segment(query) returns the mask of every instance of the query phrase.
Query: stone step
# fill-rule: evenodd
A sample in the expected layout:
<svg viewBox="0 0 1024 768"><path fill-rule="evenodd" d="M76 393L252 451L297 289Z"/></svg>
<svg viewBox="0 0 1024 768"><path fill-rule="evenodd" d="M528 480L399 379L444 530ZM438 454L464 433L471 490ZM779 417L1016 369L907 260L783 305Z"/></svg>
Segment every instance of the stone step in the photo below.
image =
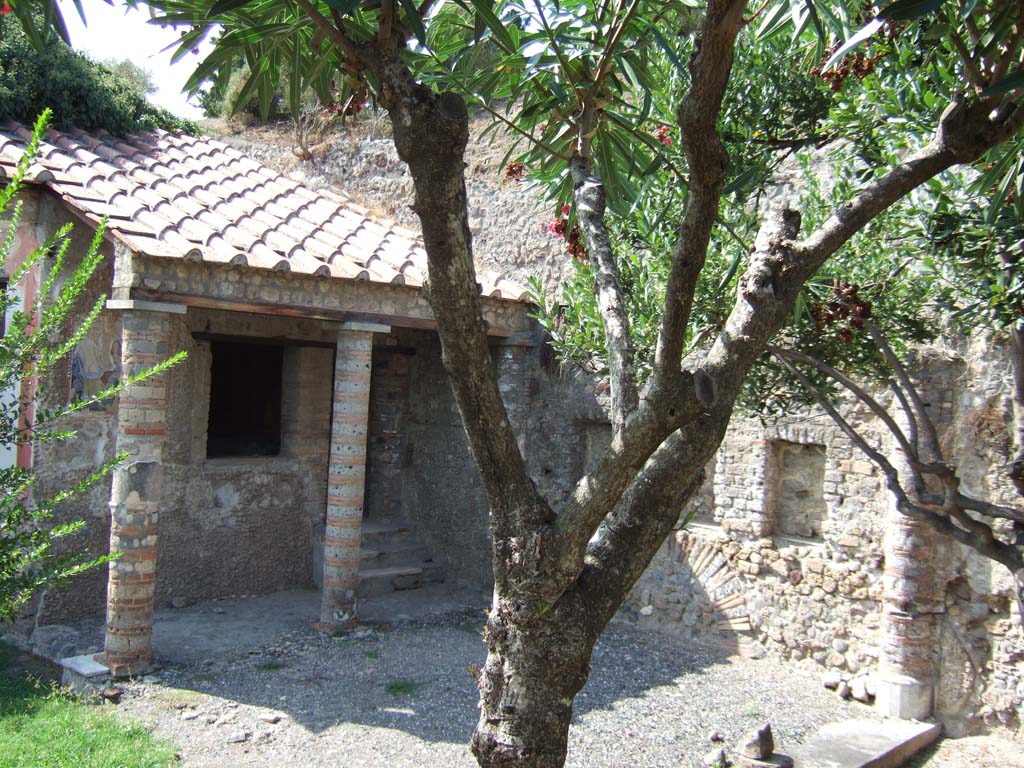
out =
<svg viewBox="0 0 1024 768"><path fill-rule="evenodd" d="M413 589L420 587L425 582L423 569L419 567L400 566L396 567L361 569L358 596L362 598L372 597L394 591Z"/></svg>
<svg viewBox="0 0 1024 768"><path fill-rule="evenodd" d="M360 553L360 569L370 569L404 565L432 560L430 549L414 540L405 542L382 544L372 548L367 546L362 547Z"/></svg>
<svg viewBox="0 0 1024 768"><path fill-rule="evenodd" d="M825 725L805 743L791 750L786 750L799 768L897 768L905 763L913 755L939 738L942 725L912 721L892 720L881 721L867 720L850 720Z"/></svg>
<svg viewBox="0 0 1024 768"><path fill-rule="evenodd" d="M428 561L412 565L404 565L376 568L361 568L358 594L360 598L372 597L394 591L417 589L427 583L443 582L445 577L443 565Z"/></svg>
<svg viewBox="0 0 1024 768"><path fill-rule="evenodd" d="M368 549L379 550L388 546L409 543L416 545L419 543L411 527L396 523L381 523L364 521L361 533L361 544Z"/></svg>

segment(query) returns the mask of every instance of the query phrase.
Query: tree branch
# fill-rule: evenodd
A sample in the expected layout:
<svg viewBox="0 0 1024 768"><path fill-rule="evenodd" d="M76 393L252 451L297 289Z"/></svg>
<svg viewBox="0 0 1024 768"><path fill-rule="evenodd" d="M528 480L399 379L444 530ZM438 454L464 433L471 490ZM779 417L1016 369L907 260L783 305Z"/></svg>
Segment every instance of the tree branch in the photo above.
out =
<svg viewBox="0 0 1024 768"><path fill-rule="evenodd" d="M900 407L904 414L908 425L908 440L919 455L919 429L916 417L908 399L906 394L895 379L889 379L889 385L890 389L899 403Z"/></svg>
<svg viewBox="0 0 1024 768"><path fill-rule="evenodd" d="M784 356L779 356L780 361L801 383L817 403L868 458L879 467L886 479L886 486L895 497L897 509L906 516L926 522L933 528L984 556L1007 567L1015 580L1015 593L1019 603L1023 602L1021 571L1024 567L1024 549L1013 543L1007 543L997 539L991 525L968 514L968 508L990 516L1005 517L1008 513L1011 519L1024 518L1024 513L972 499L959 492L960 479L938 453L933 467L925 471L940 478L942 491L937 503L929 496L915 502L905 490L895 467L880 450L875 449L838 411L812 382ZM911 462L910 470L916 487L925 485L919 474L920 465ZM911 398L921 400L916 392L911 389ZM885 425L892 429L893 421L887 420Z"/></svg>
<svg viewBox="0 0 1024 768"><path fill-rule="evenodd" d="M993 67L991 82L994 84L1003 78L1011 65L1015 63L1021 64L1020 46L1024 35L1024 8L1019 8L1014 30L1008 41L1006 50Z"/></svg>
<svg viewBox="0 0 1024 768"><path fill-rule="evenodd" d="M383 0L378 23L378 40L383 46L387 46L390 42L391 38L397 18L397 9L395 0Z"/></svg>
<svg viewBox="0 0 1024 768"><path fill-rule="evenodd" d="M989 84L985 76L974 60L971 56L965 44L959 35L955 30L950 30L950 38L957 53L966 70L968 82L975 87L976 91L981 91Z"/></svg>
<svg viewBox="0 0 1024 768"><path fill-rule="evenodd" d="M927 454L927 462L938 461L941 455L941 451L935 425L928 412L927 407L902 363L893 351L884 335L875 323L869 320L864 320L864 327L881 352L886 362L892 369L899 385L909 401L919 428L923 428Z"/></svg>
<svg viewBox="0 0 1024 768"><path fill-rule="evenodd" d="M815 269L881 212L929 179L954 165L976 161L989 149L1016 134L1024 125L1024 108L1016 107L1005 119L989 120L995 103L991 99L953 102L942 116L935 136L929 144L906 157L904 161L864 188L852 199L834 211L815 233L801 242L792 245L799 263L814 265Z"/></svg>
<svg viewBox="0 0 1024 768"><path fill-rule="evenodd" d="M579 117L579 132L576 149L576 153L586 159L590 159L592 138L597 127L598 101L604 82L611 70L613 56L629 22L639 6L639 0L632 0L622 18L613 20L614 27L595 70L591 85L582 93L578 90L581 106ZM545 29L550 33L545 21Z"/></svg>
<svg viewBox="0 0 1024 768"><path fill-rule="evenodd" d="M609 620L676 523L684 506L698 490L704 478L704 467L713 455L723 436L728 419L717 413L715 417L703 416L686 429L675 432L666 439L636 477L608 520L589 544L585 566L580 576L575 598L584 602L588 611L594 611Z"/></svg>
<svg viewBox="0 0 1024 768"><path fill-rule="evenodd" d="M958 493L957 499L959 506L964 509L971 510L992 518L1004 519L1016 522L1020 522L1024 523L1024 511L1001 505L991 503Z"/></svg>
<svg viewBox="0 0 1024 768"><path fill-rule="evenodd" d="M404 42L393 35L389 46L377 45L366 62L379 86L381 103L388 111L397 153L410 169L415 191L413 208L421 224L428 265L427 295L436 321L442 348L442 358L489 504L495 581L507 594L528 595L544 590L546 564L558 565L541 545L555 515L537 493L528 473L502 399L487 337L473 261L464 172L470 120L464 100L453 92L436 93L416 81L404 59Z"/></svg>
<svg viewBox="0 0 1024 768"><path fill-rule="evenodd" d="M630 332L629 319L623 296L618 268L605 220L605 191L602 181L590 173L589 162L577 154L570 162L576 212L594 269L594 291L601 313L605 333L611 385L611 421L615 435L620 434L629 415L636 409L638 402L634 348Z"/></svg>
<svg viewBox="0 0 1024 768"><path fill-rule="evenodd" d="M334 21L328 19L308 0L295 0L297 5L303 10L318 29L327 37L337 44L345 53L347 57L358 63L363 64L363 53L359 46L352 40L344 29L343 18L335 14ZM332 13L336 13L332 8Z"/></svg>
<svg viewBox="0 0 1024 768"><path fill-rule="evenodd" d="M721 193L728 165L728 156L717 131L717 121L730 76L736 38L742 26L746 0L711 0L698 33L696 49L690 63L691 87L679 109L678 120L690 174L689 194L683 219L671 259L671 268L666 288L663 316L655 353L655 376L662 379L678 375L679 368L697 281L705 262L714 224L718 217Z"/></svg>
<svg viewBox="0 0 1024 768"><path fill-rule="evenodd" d="M862 387L858 385L851 379L826 363L810 356L790 350L783 349L769 343L767 350L778 359L799 362L814 368L839 383L864 404L882 421L896 439L908 460L912 462L919 463L919 458L916 447L911 443L895 421L885 409Z"/></svg>

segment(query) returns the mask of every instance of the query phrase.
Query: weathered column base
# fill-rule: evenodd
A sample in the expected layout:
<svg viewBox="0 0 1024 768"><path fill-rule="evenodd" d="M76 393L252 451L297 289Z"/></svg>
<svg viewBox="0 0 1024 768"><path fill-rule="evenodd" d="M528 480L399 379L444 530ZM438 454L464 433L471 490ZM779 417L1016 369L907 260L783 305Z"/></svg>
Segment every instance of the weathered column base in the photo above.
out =
<svg viewBox="0 0 1024 768"><path fill-rule="evenodd" d="M910 720L924 720L931 716L933 709L935 686L912 677L895 674L888 675L883 672L877 681L875 708L881 716Z"/></svg>

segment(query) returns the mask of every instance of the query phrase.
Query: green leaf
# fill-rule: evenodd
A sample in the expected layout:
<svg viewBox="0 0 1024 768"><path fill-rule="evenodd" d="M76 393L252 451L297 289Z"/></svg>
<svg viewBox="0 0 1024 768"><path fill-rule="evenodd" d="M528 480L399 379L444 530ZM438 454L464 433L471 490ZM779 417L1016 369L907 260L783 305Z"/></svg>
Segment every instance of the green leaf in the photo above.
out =
<svg viewBox="0 0 1024 768"><path fill-rule="evenodd" d="M984 90L980 95L983 98L998 95L1024 87L1024 69L1022 69L1001 79L1001 80Z"/></svg>
<svg viewBox="0 0 1024 768"><path fill-rule="evenodd" d="M878 13L878 18L899 21L909 21L937 11L947 0L896 0Z"/></svg>
<svg viewBox="0 0 1024 768"><path fill-rule="evenodd" d="M786 2L779 2L765 17L757 31L755 37L760 40L768 39L777 33L787 25L789 21L789 9Z"/></svg>
<svg viewBox="0 0 1024 768"><path fill-rule="evenodd" d="M661 33L651 22L646 19L640 19L647 27L654 37L658 45L664 52L671 62L681 74L686 74L686 67L677 56L675 52Z"/></svg>
<svg viewBox="0 0 1024 768"><path fill-rule="evenodd" d="M476 12L478 19L482 19L493 35L509 53L517 51L517 45L502 22L494 12L493 7L494 3L490 0L470 0Z"/></svg>
<svg viewBox="0 0 1024 768"><path fill-rule="evenodd" d="M868 23L834 52L824 65L824 69L829 69L844 58L849 52L855 49L878 32L878 31L884 24L878 17Z"/></svg>
<svg viewBox="0 0 1024 768"><path fill-rule="evenodd" d="M424 45L426 44L426 30L423 23L423 20L413 0L400 0L402 6L406 12L406 22L412 29L413 33L419 42Z"/></svg>
<svg viewBox="0 0 1024 768"><path fill-rule="evenodd" d="M246 5L253 0L220 0L212 5L207 13L207 18L215 17Z"/></svg>

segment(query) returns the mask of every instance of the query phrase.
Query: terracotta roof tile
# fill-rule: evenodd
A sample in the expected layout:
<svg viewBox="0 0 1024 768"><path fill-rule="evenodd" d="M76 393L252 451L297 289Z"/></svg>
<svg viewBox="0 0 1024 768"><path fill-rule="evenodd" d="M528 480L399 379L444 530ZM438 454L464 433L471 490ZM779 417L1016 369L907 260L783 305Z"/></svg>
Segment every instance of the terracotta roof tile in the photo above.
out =
<svg viewBox="0 0 1024 768"><path fill-rule="evenodd" d="M426 271L426 255L415 233L373 220L366 209L337 194L308 189L214 139L145 132L120 139L101 131L91 134L76 129L62 133L50 131L40 148L40 159L30 167L28 181L49 186L66 203L94 222L107 215L109 235L141 253L160 257L190 259L327 277L421 287ZM30 134L23 125L0 122L0 178L13 174ZM481 272L478 277L483 295L514 300L524 299L525 290L498 273Z"/></svg>

